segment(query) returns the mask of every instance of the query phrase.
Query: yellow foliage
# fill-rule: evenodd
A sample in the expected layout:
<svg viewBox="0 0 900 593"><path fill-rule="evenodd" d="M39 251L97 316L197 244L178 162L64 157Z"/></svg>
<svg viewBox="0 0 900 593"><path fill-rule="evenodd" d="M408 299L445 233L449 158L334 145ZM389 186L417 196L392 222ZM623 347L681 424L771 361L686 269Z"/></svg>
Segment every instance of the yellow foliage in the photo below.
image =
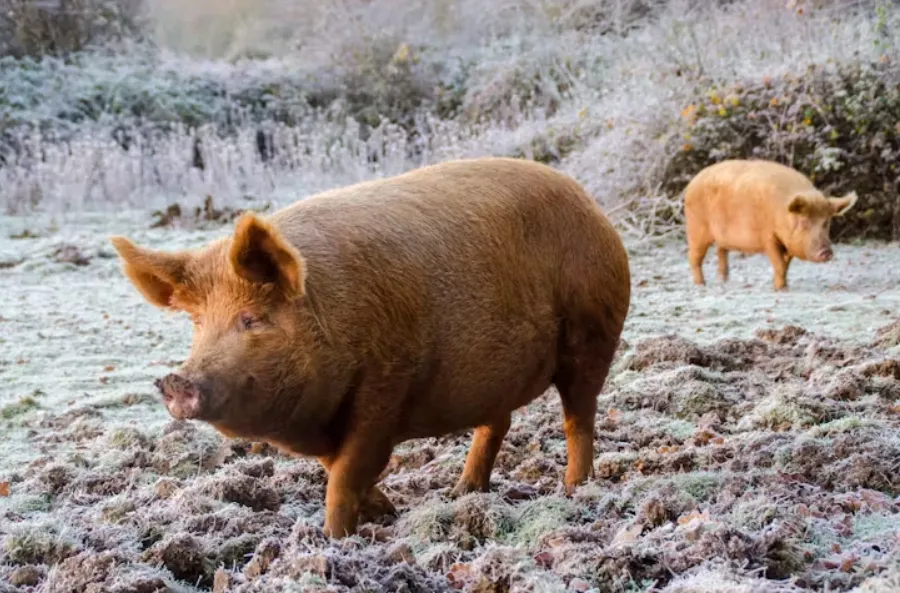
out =
<svg viewBox="0 0 900 593"><path fill-rule="evenodd" d="M406 63L409 59L410 52L408 44L402 43L397 49L394 54L391 61L396 64Z"/></svg>

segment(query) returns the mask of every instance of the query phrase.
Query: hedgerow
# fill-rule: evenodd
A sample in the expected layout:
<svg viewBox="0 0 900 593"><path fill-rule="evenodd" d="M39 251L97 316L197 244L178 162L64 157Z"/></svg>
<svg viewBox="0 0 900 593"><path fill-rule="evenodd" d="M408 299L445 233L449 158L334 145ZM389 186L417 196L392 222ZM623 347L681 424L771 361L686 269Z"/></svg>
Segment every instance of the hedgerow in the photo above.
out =
<svg viewBox="0 0 900 593"><path fill-rule="evenodd" d="M697 98L682 109L684 131L670 145L672 157L665 169L665 188L675 196L697 171L712 163L728 158L754 158L775 160L789 165L808 175L819 188L834 196L856 190L859 203L845 215L834 220L832 235L838 239L851 237L900 240L900 72L900 63L887 57L874 63L853 62L810 67L802 73L719 87L698 87Z"/></svg>

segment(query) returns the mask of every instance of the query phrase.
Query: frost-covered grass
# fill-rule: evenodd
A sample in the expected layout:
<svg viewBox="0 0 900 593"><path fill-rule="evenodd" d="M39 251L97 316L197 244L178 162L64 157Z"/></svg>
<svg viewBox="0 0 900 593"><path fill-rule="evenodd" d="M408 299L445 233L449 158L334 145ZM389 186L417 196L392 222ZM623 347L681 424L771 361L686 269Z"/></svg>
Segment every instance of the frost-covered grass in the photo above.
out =
<svg viewBox="0 0 900 593"><path fill-rule="evenodd" d="M231 9L210 12L211 3L198 3L195 13L171 10L183 3L151 2L157 52L143 43L41 62L3 62L0 73L0 137L11 150L0 172L0 205L16 211L36 207L73 210L138 205L157 207L172 200L191 206L208 194L221 204L240 204L247 195L280 204L322 189L450 158L491 154L517 155L551 162L580 179L626 230L642 234L661 221L651 214L669 204L661 188L663 169L671 156L671 140L683 131L680 111L696 94L699 78L723 84L804 71L809 63L824 68L847 61L872 62L896 50L900 16L894 5L874 2L803 3L802 11L779 0L745 0L722 6L678 0L643 3L630 0L502 0L486 8L474 0L302 3L289 10L282 2L230 3ZM268 135L261 155L257 132Z"/></svg>
<svg viewBox="0 0 900 593"><path fill-rule="evenodd" d="M268 448L222 438L202 423L172 422L154 393L153 380L183 360L190 342L190 324L182 316L153 309L126 281L106 237L121 232L148 246L171 249L195 246L229 232L230 226L151 229L148 212L33 214L0 219L0 261L18 262L2 270L4 305L0 312L0 430L4 437L0 479L9 494L0 496L0 582L32 583L51 591L83 591L89 583L105 591L207 591L228 582L234 591L265 593L326 587L331 591L653 591L876 591L894 578L900 551L900 350L887 337L897 332L900 297L892 277L896 245L839 246L831 264L797 264L789 293L772 293L767 258L737 258L729 284L694 288L680 242L629 242L635 292L621 356L599 401L594 479L567 498L562 487L566 456L558 395L552 390L517 414L496 463L491 492L452 499L447 495L462 468L471 435L417 440L398 446L382 486L401 515L365 525L357 537L335 543L322 537L326 475L313 459L289 459Z"/></svg>

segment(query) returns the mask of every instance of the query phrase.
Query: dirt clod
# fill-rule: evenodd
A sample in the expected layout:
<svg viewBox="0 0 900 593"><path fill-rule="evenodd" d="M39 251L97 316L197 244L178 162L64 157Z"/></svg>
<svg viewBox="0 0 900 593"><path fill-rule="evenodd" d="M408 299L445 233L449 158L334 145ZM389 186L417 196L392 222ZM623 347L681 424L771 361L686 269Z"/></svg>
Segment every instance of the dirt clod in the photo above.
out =
<svg viewBox="0 0 900 593"><path fill-rule="evenodd" d="M116 552L107 551L97 554L86 551L67 559L60 564L52 578L52 590L62 593L79 593L85 591L92 593L99 593L103 590L101 586L112 574L116 566L123 563L125 559Z"/></svg>
<svg viewBox="0 0 900 593"><path fill-rule="evenodd" d="M74 245L64 245L57 248L52 255L55 261L62 263L68 263L77 266L85 266L90 264L91 258L84 255L78 247Z"/></svg>
<svg viewBox="0 0 900 593"><path fill-rule="evenodd" d="M775 329L761 329L756 331L756 336L767 342L782 345L795 345L803 337L807 336L808 332L804 329L798 326L792 325L788 325L781 328Z"/></svg>
<svg viewBox="0 0 900 593"><path fill-rule="evenodd" d="M206 551L203 544L198 538L186 533L177 533L154 545L151 549L144 553L144 560L151 563L159 563L180 580L193 583L198 582L210 584L212 579L215 568L207 557Z"/></svg>
<svg viewBox="0 0 900 593"><path fill-rule="evenodd" d="M180 478L192 477L205 472L210 472L220 465L225 454L221 439L208 431L201 431L189 422L173 422L168 425L162 438L157 442L153 457L154 468L160 473Z"/></svg>
<svg viewBox="0 0 900 593"><path fill-rule="evenodd" d="M29 565L17 567L13 570L9 578L12 585L20 587L29 587L38 585L45 575L45 571L42 566Z"/></svg>
<svg viewBox="0 0 900 593"><path fill-rule="evenodd" d="M204 491L205 494L222 501L235 503L249 507L255 511L269 510L273 511L278 510L281 504L281 498L275 490L263 483L260 479L247 475L235 475L215 479Z"/></svg>

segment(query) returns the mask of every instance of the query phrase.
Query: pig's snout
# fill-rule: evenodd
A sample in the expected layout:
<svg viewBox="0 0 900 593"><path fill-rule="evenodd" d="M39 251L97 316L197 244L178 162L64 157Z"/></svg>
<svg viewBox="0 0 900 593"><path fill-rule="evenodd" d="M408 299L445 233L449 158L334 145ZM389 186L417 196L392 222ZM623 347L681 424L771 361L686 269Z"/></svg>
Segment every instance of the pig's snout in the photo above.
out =
<svg viewBox="0 0 900 593"><path fill-rule="evenodd" d="M820 250L817 255L817 259L822 262L826 262L830 261L833 257L833 251L829 246Z"/></svg>
<svg viewBox="0 0 900 593"><path fill-rule="evenodd" d="M201 413L204 397L198 385L179 374L173 373L156 380L155 384L162 394L164 404L171 416L178 420L198 418Z"/></svg>

